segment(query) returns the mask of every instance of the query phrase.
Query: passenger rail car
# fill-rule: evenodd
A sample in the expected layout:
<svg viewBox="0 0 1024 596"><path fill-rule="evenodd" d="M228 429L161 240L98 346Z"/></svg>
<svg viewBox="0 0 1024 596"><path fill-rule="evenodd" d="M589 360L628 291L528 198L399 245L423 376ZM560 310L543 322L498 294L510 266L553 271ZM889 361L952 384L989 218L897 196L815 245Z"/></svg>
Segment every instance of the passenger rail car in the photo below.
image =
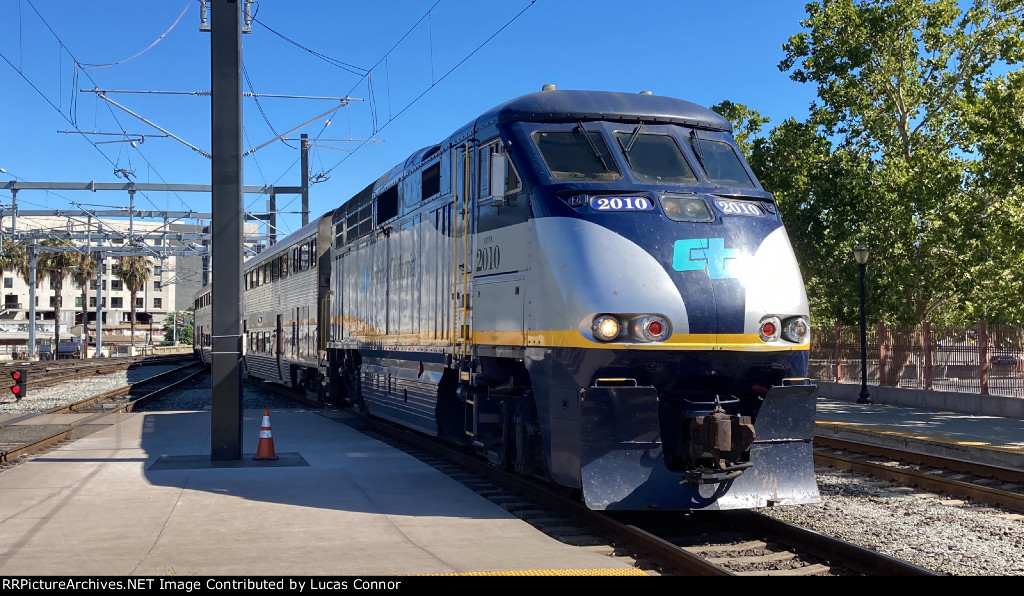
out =
<svg viewBox="0 0 1024 596"><path fill-rule="evenodd" d="M298 389L317 391L323 387L317 381L322 378L318 358L317 306L321 303L318 255L318 227L322 219L309 224L245 262L243 266L242 323L243 372L248 377L277 383ZM212 285L208 285L196 293L194 303L195 319L194 350L196 357L207 365L211 364L210 352L212 343Z"/></svg>
<svg viewBox="0 0 1024 596"><path fill-rule="evenodd" d="M212 332L212 288L208 285L196 292L193 303L194 316L193 321L193 355L206 366L211 366Z"/></svg>
<svg viewBox="0 0 1024 596"><path fill-rule="evenodd" d="M248 376L297 388L308 388L319 378L317 321L318 287L317 239L319 220L309 223L282 241L266 249L243 264L242 331L245 371Z"/></svg>
<svg viewBox="0 0 1024 596"><path fill-rule="evenodd" d="M816 389L807 376L810 323L803 281L774 198L762 188L738 151L727 119L690 102L648 94L557 90L547 87L489 110L436 145L419 150L317 222L320 382L316 386L323 401L349 403L362 411L471 448L494 463L575 490L589 508L615 510L684 510L745 508L820 502L811 459ZM284 291L281 304L305 305L310 296Z"/></svg>

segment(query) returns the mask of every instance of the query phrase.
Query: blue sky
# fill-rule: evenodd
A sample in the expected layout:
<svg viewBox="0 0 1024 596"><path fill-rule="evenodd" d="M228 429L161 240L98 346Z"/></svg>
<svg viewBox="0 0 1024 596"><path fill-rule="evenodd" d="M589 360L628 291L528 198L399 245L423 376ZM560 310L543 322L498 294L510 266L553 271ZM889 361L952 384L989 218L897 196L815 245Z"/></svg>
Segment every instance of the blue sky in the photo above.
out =
<svg viewBox="0 0 1024 596"><path fill-rule="evenodd" d="M805 0L633 0L379 0L311 0L254 3L252 33L243 36L243 91L266 95L361 99L339 109L335 100L264 97L243 100L245 152L307 122L312 122L251 153L244 161L245 185L299 186L299 134L306 133L314 142L309 164L316 183L310 189L311 218L336 207L417 149L438 142L484 110L552 83L560 88L636 92L647 90L709 106L726 99L748 105L770 119L767 129L791 117L805 119L815 88L792 81L776 67L783 56L782 44L801 29ZM210 90L210 34L199 30L199 0L108 1L4 0L0 4L0 169L0 181L125 182L209 184L211 161L193 148L210 151L210 99L187 93ZM128 207L127 193L21 191L17 198L21 210ZM204 194L156 192L136 195L137 209L210 211L210 197ZM281 234L295 230L300 222L298 196L282 195L277 198ZM109 90L106 97L185 142L178 141L88 90ZM246 194L245 209L265 213L267 196ZM123 130L143 143L113 142ZM0 190L0 204L10 205L11 195Z"/></svg>

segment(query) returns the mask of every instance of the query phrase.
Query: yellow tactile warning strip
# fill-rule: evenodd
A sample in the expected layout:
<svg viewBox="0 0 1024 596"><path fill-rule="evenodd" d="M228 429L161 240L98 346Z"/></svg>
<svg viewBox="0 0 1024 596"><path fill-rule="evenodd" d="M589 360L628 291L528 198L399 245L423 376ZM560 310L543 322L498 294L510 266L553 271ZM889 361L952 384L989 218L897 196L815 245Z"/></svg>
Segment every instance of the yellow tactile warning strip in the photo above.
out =
<svg viewBox="0 0 1024 596"><path fill-rule="evenodd" d="M930 435L926 435L898 430L883 429L876 426L852 423L818 420L815 425L825 425L868 432L876 434L929 442L968 447L977 447L1012 453L1024 453L1024 445L997 445L981 441L964 441Z"/></svg>
<svg viewBox="0 0 1024 596"><path fill-rule="evenodd" d="M533 570L478 572L439 574L423 574L427 576L649 576L649 574L639 569L633 568L623 569L557 569Z"/></svg>

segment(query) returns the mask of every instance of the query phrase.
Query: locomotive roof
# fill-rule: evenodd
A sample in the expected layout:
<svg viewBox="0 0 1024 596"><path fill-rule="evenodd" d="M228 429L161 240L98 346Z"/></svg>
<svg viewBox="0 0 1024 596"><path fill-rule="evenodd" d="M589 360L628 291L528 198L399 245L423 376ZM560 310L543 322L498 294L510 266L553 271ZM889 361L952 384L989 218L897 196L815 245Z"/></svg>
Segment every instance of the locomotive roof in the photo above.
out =
<svg viewBox="0 0 1024 596"><path fill-rule="evenodd" d="M732 132L732 125L727 119L709 109L688 101L670 97L638 93L574 90L545 90L528 94L508 101L483 114L478 120L479 125L495 119L499 122L530 121L542 122L547 121L605 120L649 123L673 123Z"/></svg>
<svg viewBox="0 0 1024 596"><path fill-rule="evenodd" d="M425 162L429 157L456 138L495 122L544 122L553 121L566 122L603 120L649 124L672 123L710 130L731 132L733 128L729 120L709 109L692 102L675 98L650 94L601 91L548 89L521 96L505 102L489 110L456 131L443 142L421 148L382 175L371 185L374 194L393 185L396 181ZM347 204L359 199L358 195L343 203ZM368 202L372 197L366 196L359 202Z"/></svg>

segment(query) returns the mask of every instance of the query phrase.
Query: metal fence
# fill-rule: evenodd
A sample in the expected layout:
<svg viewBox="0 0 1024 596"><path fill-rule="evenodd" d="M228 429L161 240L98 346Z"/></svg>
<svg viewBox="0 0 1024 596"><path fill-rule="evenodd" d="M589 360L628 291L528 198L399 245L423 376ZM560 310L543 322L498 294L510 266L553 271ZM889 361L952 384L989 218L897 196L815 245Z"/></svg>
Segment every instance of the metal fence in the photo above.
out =
<svg viewBox="0 0 1024 596"><path fill-rule="evenodd" d="M931 324L896 326L880 323L866 328L867 378L869 384L885 386L1024 397L1024 326L989 325L980 320L975 327L958 327ZM827 381L861 383L861 339L859 326L842 326L837 324L832 329L819 329L811 336L809 376Z"/></svg>

